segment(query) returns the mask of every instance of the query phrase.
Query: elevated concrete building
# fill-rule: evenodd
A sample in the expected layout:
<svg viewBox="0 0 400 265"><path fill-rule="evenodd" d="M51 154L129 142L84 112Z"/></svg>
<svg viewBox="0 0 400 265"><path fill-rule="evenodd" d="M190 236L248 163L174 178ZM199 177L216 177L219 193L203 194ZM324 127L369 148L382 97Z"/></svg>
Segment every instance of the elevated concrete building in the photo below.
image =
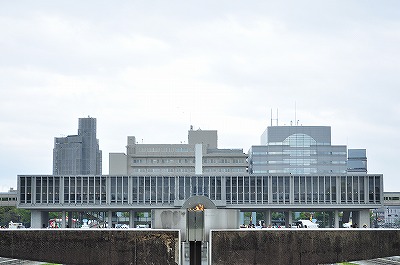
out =
<svg viewBox="0 0 400 265"><path fill-rule="evenodd" d="M265 213L268 221L271 211L328 211L332 212L334 219L333 227L339 227L338 213L342 211L351 211L357 214L358 223L369 223L369 209L381 208L383 201L383 178L381 174L373 174L353 175L349 174L319 175L278 175L274 174L198 175L155 175L127 176L97 175L73 176L63 175L59 176L51 175L18 175L18 207L32 210L32 227L40 227L47 222L47 213L51 211L58 211L63 213L76 211L87 212L93 211L106 212L109 224L113 223L112 212L123 211L130 212L130 226L134 226L135 211L149 211L153 209L180 208L187 199L193 196L203 195L211 199L218 208L231 209L238 209L244 211L260 211Z"/></svg>

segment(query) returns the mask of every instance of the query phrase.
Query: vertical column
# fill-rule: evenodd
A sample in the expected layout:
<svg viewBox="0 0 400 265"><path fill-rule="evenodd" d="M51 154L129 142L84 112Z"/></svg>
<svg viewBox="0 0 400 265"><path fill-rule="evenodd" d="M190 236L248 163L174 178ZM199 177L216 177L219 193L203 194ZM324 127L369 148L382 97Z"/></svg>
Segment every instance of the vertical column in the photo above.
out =
<svg viewBox="0 0 400 265"><path fill-rule="evenodd" d="M352 223L353 227L357 228L360 227L360 211L352 211Z"/></svg>
<svg viewBox="0 0 400 265"><path fill-rule="evenodd" d="M61 205L64 204L64 177L60 177L59 180L59 201Z"/></svg>
<svg viewBox="0 0 400 265"><path fill-rule="evenodd" d="M112 224L112 211L109 210L107 214L107 218L108 228L112 228L113 227Z"/></svg>
<svg viewBox="0 0 400 265"><path fill-rule="evenodd" d="M66 228L66 212L64 209L62 212L62 215L61 228Z"/></svg>
<svg viewBox="0 0 400 265"><path fill-rule="evenodd" d="M267 210L265 211L264 212L264 222L266 227L269 227L267 226L272 225L271 218L271 210Z"/></svg>
<svg viewBox="0 0 400 265"><path fill-rule="evenodd" d="M367 209L363 210L360 210L359 213L359 227L371 227L371 223L369 210Z"/></svg>
<svg viewBox="0 0 400 265"><path fill-rule="evenodd" d="M336 210L334 212L334 228L339 228L339 212L340 211Z"/></svg>
<svg viewBox="0 0 400 265"><path fill-rule="evenodd" d="M328 213L328 221L327 228L331 228L333 224L332 222L333 218L333 213L334 212L330 211Z"/></svg>
<svg viewBox="0 0 400 265"><path fill-rule="evenodd" d="M31 210L31 228L42 228L43 226L42 211L36 210Z"/></svg>
<svg viewBox="0 0 400 265"><path fill-rule="evenodd" d="M343 223L348 223L350 219L350 211L343 211L342 223L345 224Z"/></svg>
<svg viewBox="0 0 400 265"><path fill-rule="evenodd" d="M286 211L285 214L285 226L288 227L290 226L288 225L291 225L293 221L292 218L292 211Z"/></svg>
<svg viewBox="0 0 400 265"><path fill-rule="evenodd" d="M221 176L221 200L225 202L226 204L226 181L227 177L225 176ZM204 188L204 183L203 186Z"/></svg>
<svg viewBox="0 0 400 265"><path fill-rule="evenodd" d="M134 223L136 215L136 212L134 210L130 210L129 213L129 227L131 228L135 228L135 223Z"/></svg>
<svg viewBox="0 0 400 265"><path fill-rule="evenodd" d="M73 226L73 214L70 210L68 213L68 222L67 227L71 228L75 228Z"/></svg>
<svg viewBox="0 0 400 265"><path fill-rule="evenodd" d="M289 188L290 192L289 197L290 203L293 204L294 202L294 180L293 176L290 176L290 184Z"/></svg>

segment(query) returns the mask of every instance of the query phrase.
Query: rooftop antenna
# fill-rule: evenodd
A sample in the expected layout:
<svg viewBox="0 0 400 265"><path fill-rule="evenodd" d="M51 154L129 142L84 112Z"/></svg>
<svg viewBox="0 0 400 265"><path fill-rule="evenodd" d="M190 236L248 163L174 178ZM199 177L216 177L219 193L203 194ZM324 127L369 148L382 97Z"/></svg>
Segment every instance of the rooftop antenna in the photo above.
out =
<svg viewBox="0 0 400 265"><path fill-rule="evenodd" d="M273 119L273 112L271 107L271 126L273 126L273 121L275 120L276 122L276 126L278 126L278 110L277 108L276 114L276 118L277 119Z"/></svg>
<svg viewBox="0 0 400 265"><path fill-rule="evenodd" d="M295 118L294 120L296 123L297 119L297 113L296 104L296 100L295 102ZM298 121L297 124L298 126ZM296 124L295 123L295 125L296 125Z"/></svg>

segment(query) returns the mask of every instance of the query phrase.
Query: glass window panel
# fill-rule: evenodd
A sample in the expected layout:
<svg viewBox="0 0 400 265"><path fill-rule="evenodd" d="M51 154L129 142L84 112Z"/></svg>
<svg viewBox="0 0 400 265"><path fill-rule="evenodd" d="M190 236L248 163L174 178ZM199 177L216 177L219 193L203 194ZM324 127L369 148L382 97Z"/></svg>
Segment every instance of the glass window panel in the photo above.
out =
<svg viewBox="0 0 400 265"><path fill-rule="evenodd" d="M231 177L226 177L226 185L225 183L226 189L226 199L227 203L229 203L230 205L231 201Z"/></svg>
<svg viewBox="0 0 400 265"><path fill-rule="evenodd" d="M41 177L36 177L36 203L41 203L41 191L42 187L41 182Z"/></svg>
<svg viewBox="0 0 400 265"><path fill-rule="evenodd" d="M310 177L306 177L306 187L307 199L307 203L311 203L312 201L312 178Z"/></svg>
<svg viewBox="0 0 400 265"><path fill-rule="evenodd" d="M132 177L132 201L133 203L137 203L138 199L138 177Z"/></svg>
<svg viewBox="0 0 400 265"><path fill-rule="evenodd" d="M296 176L293 178L294 182L294 201L295 203L299 203L300 199L300 189L299 185L300 179L298 176Z"/></svg>
<svg viewBox="0 0 400 265"><path fill-rule="evenodd" d="M375 177L371 176L369 178L369 202L372 203L374 202L374 188L375 190L374 183L374 178Z"/></svg>
<svg viewBox="0 0 400 265"><path fill-rule="evenodd" d="M343 176L341 178L341 203L346 203L346 178L347 177Z"/></svg>
<svg viewBox="0 0 400 265"><path fill-rule="evenodd" d="M162 201L162 194L163 182L163 178L161 177L157 177L156 182L156 190L157 188L156 199L157 203L161 203Z"/></svg>
<svg viewBox="0 0 400 265"><path fill-rule="evenodd" d="M375 176L375 201L376 203L380 203L380 197L381 191L380 182L380 178L379 176Z"/></svg>
<svg viewBox="0 0 400 265"><path fill-rule="evenodd" d="M243 204L243 177L238 177L238 202L239 204Z"/></svg>
<svg viewBox="0 0 400 265"><path fill-rule="evenodd" d="M364 181L364 177L360 177L359 188L360 186L360 201L361 203L365 203L365 190Z"/></svg>
<svg viewBox="0 0 400 265"><path fill-rule="evenodd" d="M235 176L233 177L232 178L232 202L233 204L237 204L238 197L237 194L238 194L237 191L237 177Z"/></svg>
<svg viewBox="0 0 400 265"><path fill-rule="evenodd" d="M324 203L324 178L325 177L321 176L319 178L319 203Z"/></svg>
<svg viewBox="0 0 400 265"><path fill-rule="evenodd" d="M278 201L278 182L277 178L279 177L273 176L272 179L272 201L273 203L277 203Z"/></svg>
<svg viewBox="0 0 400 265"><path fill-rule="evenodd" d="M184 200L185 196L184 195L184 177L179 177L179 200Z"/></svg>
<svg viewBox="0 0 400 265"><path fill-rule="evenodd" d="M244 201L245 203L249 203L250 201L249 195L250 191L249 177L245 176L247 177L244 177Z"/></svg>
<svg viewBox="0 0 400 265"><path fill-rule="evenodd" d="M30 177L29 176L26 180L26 191L27 189L26 198L26 203L31 203L32 201L32 178Z"/></svg>
<svg viewBox="0 0 400 265"><path fill-rule="evenodd" d="M331 201L331 183L330 179L332 179L328 176L326 176L325 179L325 202L328 203Z"/></svg>
<svg viewBox="0 0 400 265"><path fill-rule="evenodd" d="M222 189L221 184L221 177L216 177L216 200L221 200L221 193Z"/></svg>
<svg viewBox="0 0 400 265"><path fill-rule="evenodd" d="M20 177L20 202L22 203L26 203L26 177Z"/></svg>

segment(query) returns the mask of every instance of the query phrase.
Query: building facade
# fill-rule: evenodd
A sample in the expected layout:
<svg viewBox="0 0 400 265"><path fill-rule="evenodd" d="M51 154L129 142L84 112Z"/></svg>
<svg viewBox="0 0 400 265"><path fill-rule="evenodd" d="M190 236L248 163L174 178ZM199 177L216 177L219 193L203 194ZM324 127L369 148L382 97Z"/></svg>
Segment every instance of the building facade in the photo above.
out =
<svg viewBox="0 0 400 265"><path fill-rule="evenodd" d="M320 211L329 212L331 224L328 226L339 227L339 213L343 212L343 223L350 212L354 223L370 224L369 210L383 207L383 176L379 174L368 174L362 171L351 172L347 170L347 146L331 146L331 127L315 126L277 126L268 128L262 137L262 145L251 147L248 158L242 149L218 149L217 131L189 129L188 134L188 144L139 144L134 136L128 136L127 140L126 153L110 153L110 175L93 174L82 174L24 175L18 176L18 206L32 211L32 227L42 227L50 211L58 211L62 213L62 227L66 227L67 214L73 219L72 212L104 212L96 216L105 216L109 225L115 223L115 212L129 212L129 226L134 227L136 212L148 212L154 209L179 208L192 196L206 196L220 209L238 209L243 212L263 212L265 224L271 223L271 212L284 212L286 224L292 224L292 212L311 211ZM354 157L366 162L366 158L350 154L349 158ZM80 124L79 136L83 138L84 134ZM91 139L96 139L93 133Z"/></svg>
<svg viewBox="0 0 400 265"><path fill-rule="evenodd" d="M17 190L12 189L14 188L9 188L11 189L7 192L0 192L0 207L5 206L13 206L13 207L17 206Z"/></svg>
<svg viewBox="0 0 400 265"><path fill-rule="evenodd" d="M154 176L143 175L139 176L86 175L82 176L30 175L18 175L18 207L32 210L32 226L41 226L42 220L42 213L50 211L59 211L63 212L72 211L126 211L131 212L162 208L180 208L186 200L192 196L203 195L211 199L217 207L222 208L258 211L266 213L266 220L270 219L270 212L278 209L285 212L298 211L312 211L325 210L335 213L335 228L339 225L338 212L343 211L350 211L357 212L361 217L359 223L369 223L369 209L380 208L383 202L383 176L379 174L352 175L348 174L336 175L313 175L309 176L297 175L251 175L247 174L235 175L196 175L176 176L159 174Z"/></svg>
<svg viewBox="0 0 400 265"><path fill-rule="evenodd" d="M384 203L382 207L373 210L374 227L393 228L400 228L400 192L384 192Z"/></svg>
<svg viewBox="0 0 400 265"><path fill-rule="evenodd" d="M367 161L366 150L364 149L349 149L348 152L347 168L347 172L357 172L366 173L368 172L367 167Z"/></svg>
<svg viewBox="0 0 400 265"><path fill-rule="evenodd" d="M147 174L158 175L162 174L167 175L206 174L242 174L247 172L247 156L242 149L218 149L216 130L194 130L191 128L188 132L188 144L142 144L137 142L135 136L128 136L126 153L110 153L109 171L110 175L116 175L120 174L133 176Z"/></svg>
<svg viewBox="0 0 400 265"><path fill-rule="evenodd" d="M249 151L249 172L252 174L342 174L347 172L347 147L344 145L331 145L331 128L327 126L269 126L264 132L261 137L261 145L251 147Z"/></svg>
<svg viewBox="0 0 400 265"><path fill-rule="evenodd" d="M66 137L56 137L54 141L53 158L53 175L82 175L95 174L99 175L102 174L102 153L99 149L99 142L96 136L96 119L88 117L89 118L79 118L79 122L78 135L70 135Z"/></svg>

